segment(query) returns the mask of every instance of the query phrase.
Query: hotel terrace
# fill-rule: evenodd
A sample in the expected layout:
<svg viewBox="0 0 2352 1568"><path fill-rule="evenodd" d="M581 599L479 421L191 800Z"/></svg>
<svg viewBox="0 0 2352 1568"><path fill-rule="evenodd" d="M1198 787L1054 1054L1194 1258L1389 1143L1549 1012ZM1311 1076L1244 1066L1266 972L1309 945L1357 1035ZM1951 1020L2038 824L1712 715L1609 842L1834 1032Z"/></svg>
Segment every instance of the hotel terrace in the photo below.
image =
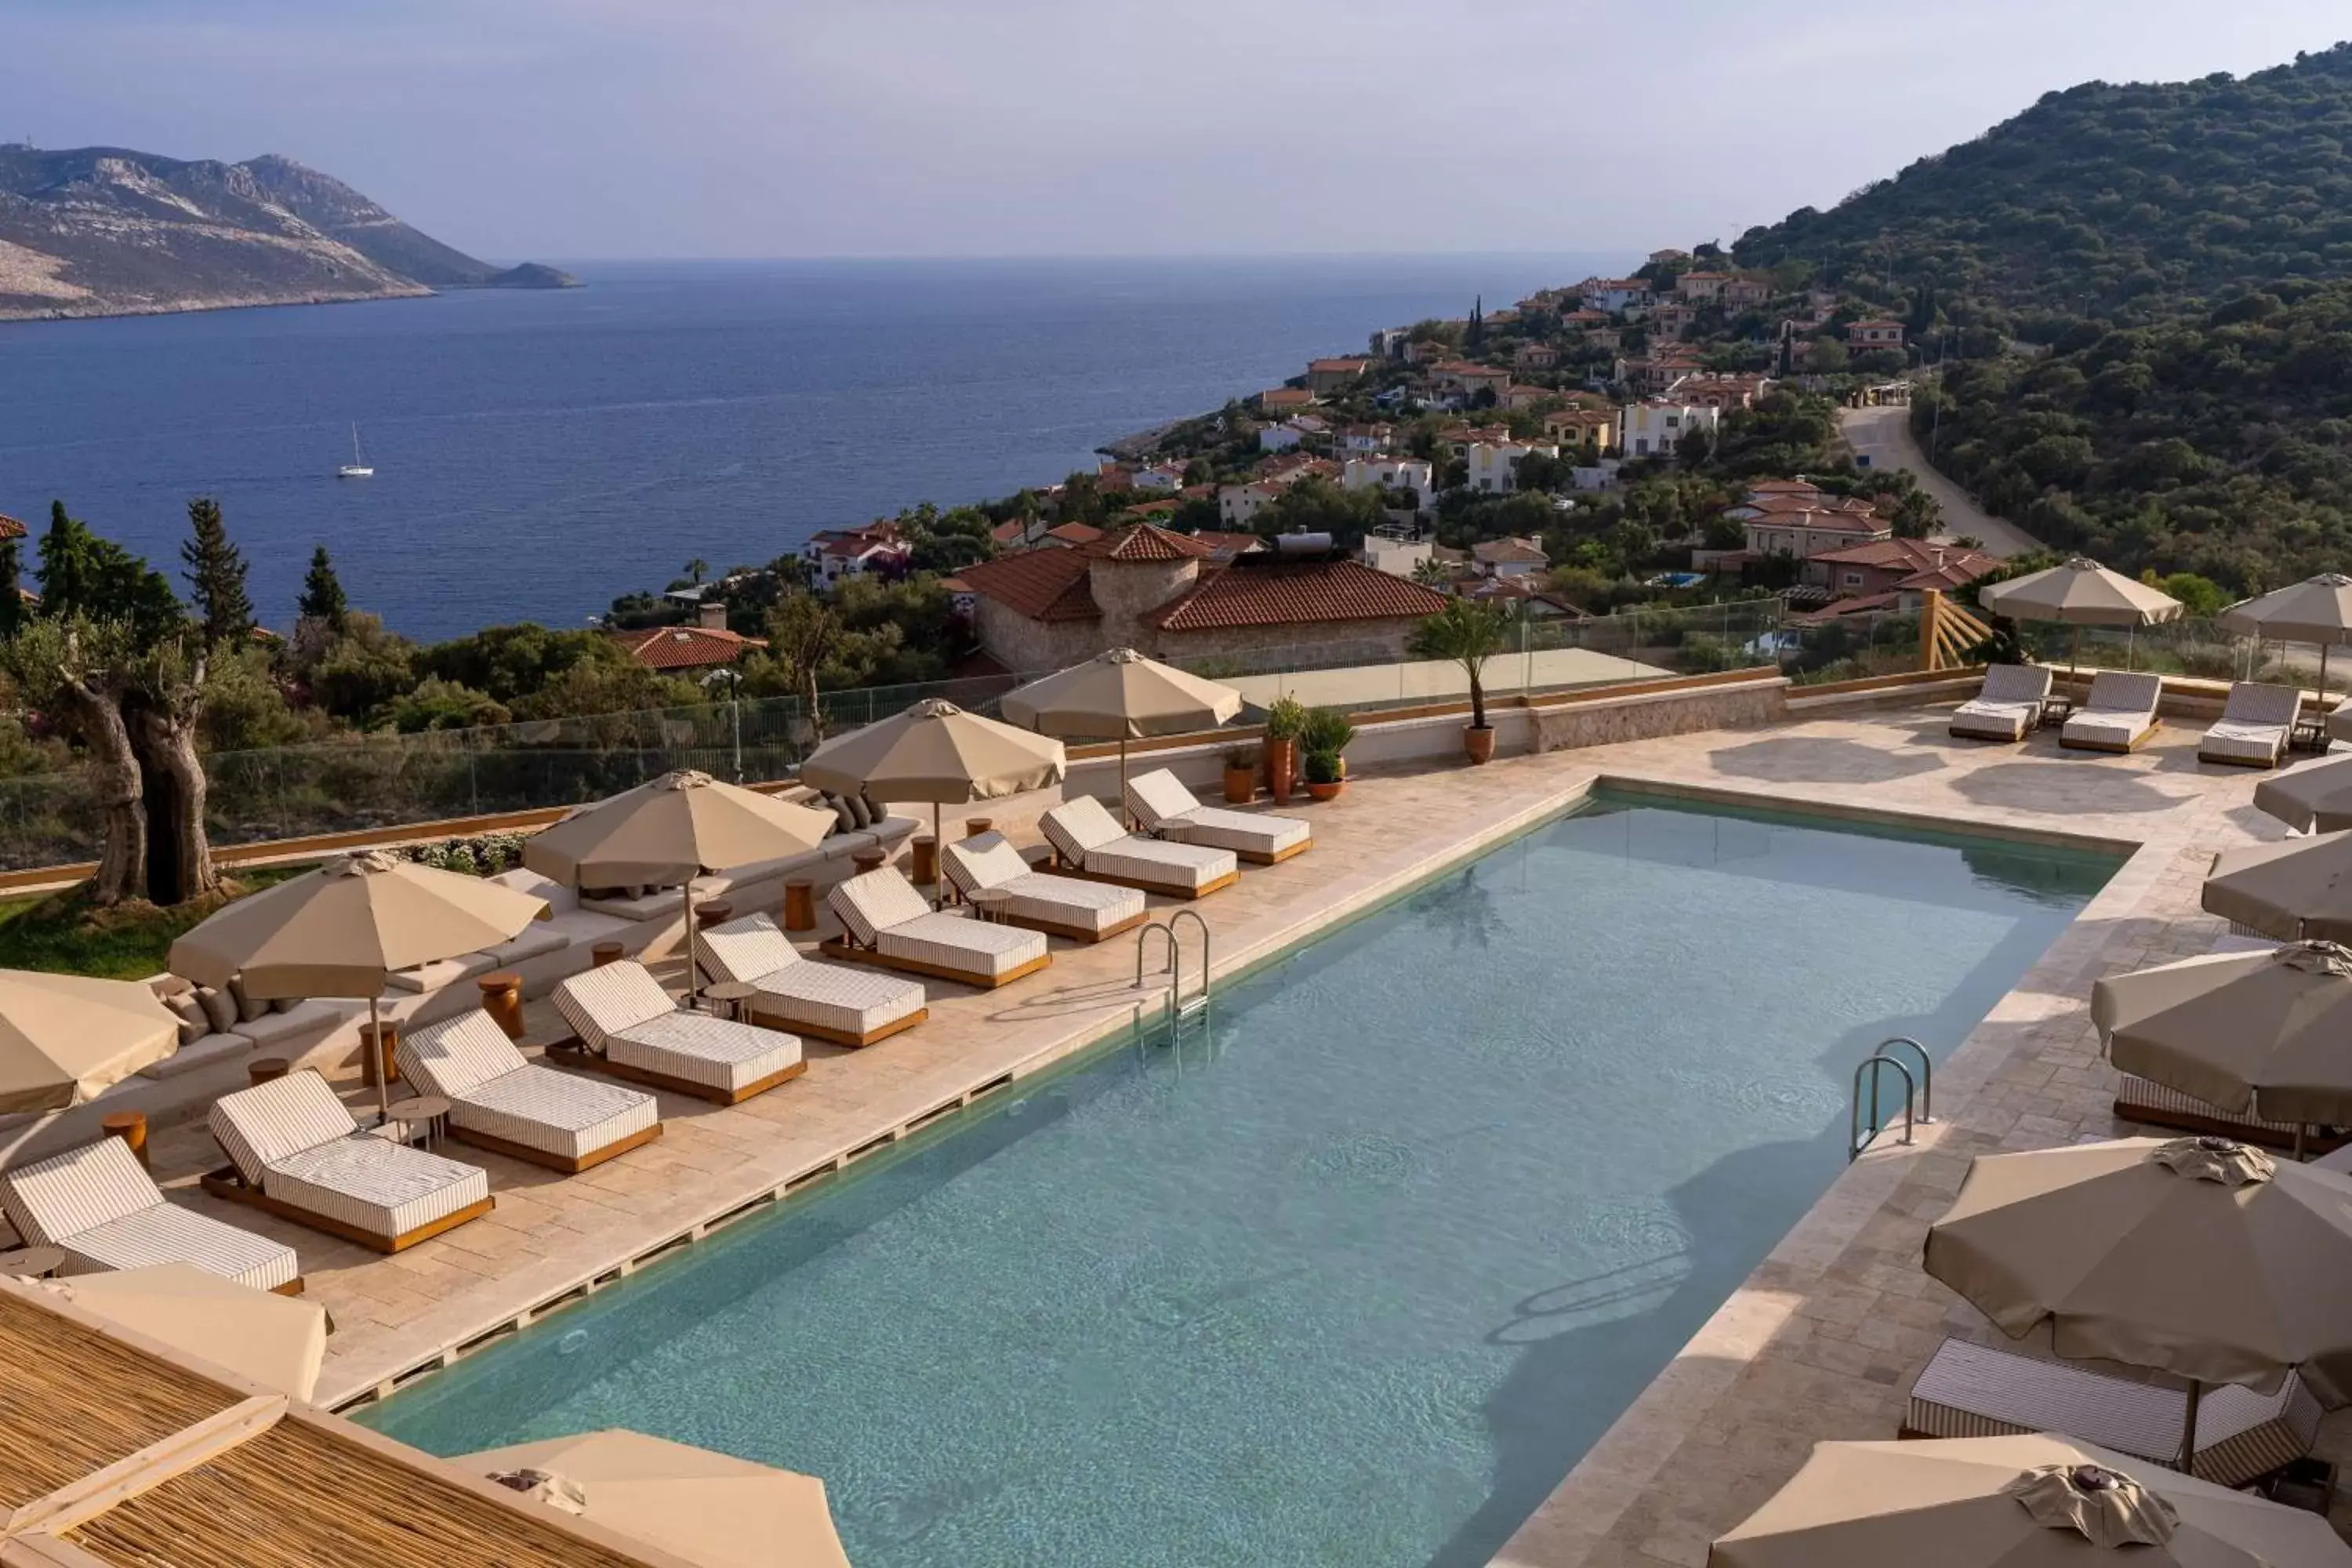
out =
<svg viewBox="0 0 2352 1568"><path fill-rule="evenodd" d="M2203 735L2238 703L2226 682L2166 677L2152 731L2118 755L2061 745L2120 639L2095 638L2076 676L2060 671L2013 742L1955 736L1957 705L1997 693L1961 658L1971 626L1928 589L1904 672L1802 685L1764 647L1754 668L1679 676L1657 647L1631 679L1555 685L1508 652L1484 671L1495 760L1466 763L1460 687L1359 710L1341 794L1268 802L1261 698L1225 724L1069 744L1059 781L945 807L895 798L797 862L703 877L692 897L776 919L801 961L858 955L866 913L842 883L902 871L928 898L953 893L942 854L1004 841L1036 868L1070 857L1064 803L1092 795L1163 842L1187 842L1183 789L1268 825L1303 819L1312 849L1257 858L1210 897L1140 896L1148 924L1097 942L1051 937L1046 965L992 989L924 978L926 1017L866 1048L803 1040L804 1073L737 1102L656 1088L660 1136L569 1175L476 1141L435 1143L488 1175L488 1212L387 1255L231 1193L210 1107L253 1068L321 1072L362 1124L376 1107L351 1005L322 1032L144 1077L54 1117L14 1120L12 1168L89 1141L115 1107L143 1113L144 1157L170 1205L294 1249L308 1296L332 1315L315 1400L388 1436L298 1412L272 1440L359 1452L371 1488L436 1452L547 1435L534 1400L656 1431L740 1435L760 1458L826 1479L854 1562L1118 1561L1229 1511L1234 1533L1195 1560L1491 1561L1521 1568L1693 1568L1827 1440L1890 1438L1923 1421L1913 1387L1958 1343L2050 1361L2049 1343L2012 1342L1920 1266L1924 1240L1980 1156L2132 1135L2090 1008L2095 981L2242 943L2200 900L2215 856L2289 837L2254 801L2258 783L2325 766L2297 749L2269 772L2200 760ZM1256 1433L1192 1429L1182 1414L1292 1387L1277 1357L1372 1356L1378 1302L1318 1297L1335 1255L1222 1263L1192 1243L1277 1242L1303 1224L1302 1249L1371 1247L1367 1282L1443 1258L1450 1300L1394 1363L1446 1363L1444 1376L1265 1411ZM565 943L519 962L523 1057L583 1077L582 1013L554 994L612 940L677 996L688 989L687 900L643 886L556 910ZM38 1292L8 1288L0 1331L54 1341L64 1428L146 1399L121 1347L36 1321ZM534 1563L644 1562L550 1509L542 1521L431 1468L431 1505L472 1531L528 1532ZM970 1332L1003 1352L969 1366L971 1399L1026 1399L1018 1415L838 1380ZM1270 1444L1321 1479L1386 1449L1412 1456L1363 1483L1396 1501L1319 1512L1249 1482ZM1848 1090L1884 1037L1912 1035L1932 1065L1932 1105ZM177 1366L153 1374L160 1437L236 1402ZM396 1010L404 1033L471 1007L481 973L463 966ZM1141 1482L1125 1467L1134 1429L1143 1450L1192 1454L1202 1488ZM2330 1413L2294 1445L2302 1474L2343 1454L2352 1423ZM118 1552L96 1512L76 1562L236 1561ZM187 1471L226 1497L278 1484L251 1463ZM1649 1123L1613 1128L1575 1115L1633 1084ZM1494 1159L1509 1202L1466 1212L1444 1205ZM706 1410L708 1355L762 1400ZM1101 1294L1137 1331L1094 1334L1068 1300ZM1223 1136L1282 1175L1213 1169ZM1385 1533L1313 1547L1360 1508ZM1102 1442L1084 1458L1052 1449L1065 1419ZM2295 747L2326 746L2309 705L2288 717ZM1780 1000L1829 1009L1782 1041ZM971 1472L951 1484L927 1468L944 1439ZM1137 1487L1130 1510L1097 1508L1089 1485ZM101 1443L39 1492L118 1458ZM1149 1247L1118 1242L1107 1185ZM303 859L331 846L276 843L246 853ZM1612 994L1577 1001L1582 972L1615 976ZM1386 1093L1397 1113L1382 1125L1347 1119ZM184 1506L171 1484L115 1512ZM976 892L959 924L1013 908ZM1191 1175L1153 1164L1181 1135ZM997 1451L1015 1420L1033 1433L1022 1456ZM793 779L771 798L826 804ZM714 1013L758 989L718 986ZM538 832L554 812L496 825Z"/></svg>

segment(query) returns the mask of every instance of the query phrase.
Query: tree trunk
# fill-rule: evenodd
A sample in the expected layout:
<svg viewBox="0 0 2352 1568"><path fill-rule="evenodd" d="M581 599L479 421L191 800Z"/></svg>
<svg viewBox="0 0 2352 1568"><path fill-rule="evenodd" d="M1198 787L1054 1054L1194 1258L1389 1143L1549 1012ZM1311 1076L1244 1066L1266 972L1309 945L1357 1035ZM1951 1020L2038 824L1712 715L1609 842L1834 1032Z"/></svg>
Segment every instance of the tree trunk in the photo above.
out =
<svg viewBox="0 0 2352 1568"><path fill-rule="evenodd" d="M133 736L146 786L151 833L146 870L148 897L158 905L173 905L216 890L220 879L210 851L205 818L208 787L206 773L195 748L195 724L201 703L176 692L169 707L142 703L136 708Z"/></svg>
<svg viewBox="0 0 2352 1568"><path fill-rule="evenodd" d="M143 896L148 851L148 823L142 799L141 769L119 693L68 681L60 690L75 710L74 721L89 750L92 790L101 812L104 843L99 865L89 885L92 903L108 906Z"/></svg>

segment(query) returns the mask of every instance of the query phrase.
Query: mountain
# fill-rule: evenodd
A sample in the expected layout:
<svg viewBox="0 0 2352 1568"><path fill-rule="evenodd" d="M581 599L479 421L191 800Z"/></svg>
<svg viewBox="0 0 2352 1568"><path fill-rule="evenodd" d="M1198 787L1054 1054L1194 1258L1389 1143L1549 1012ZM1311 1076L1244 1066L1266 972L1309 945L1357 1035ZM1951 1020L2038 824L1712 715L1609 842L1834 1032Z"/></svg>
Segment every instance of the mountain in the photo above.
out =
<svg viewBox="0 0 2352 1568"><path fill-rule="evenodd" d="M270 155L238 163L180 160L112 147L48 152L18 145L0 147L0 320L58 316L93 316L412 296L444 288L483 286L559 287L575 280L531 264L504 272L414 229L346 184L289 159Z"/></svg>

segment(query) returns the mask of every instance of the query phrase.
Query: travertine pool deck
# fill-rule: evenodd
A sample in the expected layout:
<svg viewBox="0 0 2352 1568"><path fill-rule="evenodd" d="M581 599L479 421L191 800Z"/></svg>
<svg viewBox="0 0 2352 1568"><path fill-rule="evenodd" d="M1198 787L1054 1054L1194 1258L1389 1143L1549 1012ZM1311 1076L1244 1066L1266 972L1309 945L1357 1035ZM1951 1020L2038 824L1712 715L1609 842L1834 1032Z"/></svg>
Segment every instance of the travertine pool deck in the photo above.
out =
<svg viewBox="0 0 2352 1568"><path fill-rule="evenodd" d="M1602 777L1861 813L1884 812L1981 828L2142 846L2110 884L1937 1073L1937 1123L1914 1148L1876 1151L1849 1170L1531 1518L1496 1561L1528 1568L1704 1563L1706 1544L1785 1481L1816 1439L1891 1436L1907 1384L1945 1332L1985 1331L1916 1267L1925 1226L1948 1200L1973 1152L2056 1144L2118 1131L2087 1012L2089 984L2100 974L2205 951L2222 926L2196 910L2197 885L2214 851L2284 833L2250 806L2256 774L2197 763L2192 732L2173 730L2131 758L2062 752L2048 735L2014 749L1948 741L1940 711L1862 713L1358 779L1338 803L1294 807L1315 821L1317 848L1197 905L1213 928L1220 973L1259 960L1557 812ZM156 1167L178 1200L296 1246L314 1297L335 1314L321 1402L337 1405L389 1386L558 1297L587 1289L674 1237L787 1191L1158 1008L1160 976L1137 990L1131 938L1089 949L1055 941L1050 970L995 994L935 984L929 1024L861 1053L814 1045L807 1078L731 1110L663 1096L667 1131L657 1143L571 1179L458 1146L490 1171L497 1213L390 1259L194 1192L194 1174L219 1161L199 1126L158 1135ZM533 1005L530 1043L562 1032L549 1006Z"/></svg>

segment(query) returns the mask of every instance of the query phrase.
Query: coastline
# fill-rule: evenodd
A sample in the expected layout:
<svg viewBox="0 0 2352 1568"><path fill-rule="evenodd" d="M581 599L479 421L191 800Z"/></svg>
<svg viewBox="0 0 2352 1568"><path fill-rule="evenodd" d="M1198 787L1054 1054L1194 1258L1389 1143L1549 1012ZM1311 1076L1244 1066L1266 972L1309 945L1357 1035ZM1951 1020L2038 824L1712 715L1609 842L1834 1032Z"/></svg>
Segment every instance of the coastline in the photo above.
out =
<svg viewBox="0 0 2352 1568"><path fill-rule="evenodd" d="M360 302L383 300L429 298L446 290L415 285L405 288L310 294L299 297L203 297L183 300L64 306L37 310L20 310L0 306L0 323L102 320Z"/></svg>

